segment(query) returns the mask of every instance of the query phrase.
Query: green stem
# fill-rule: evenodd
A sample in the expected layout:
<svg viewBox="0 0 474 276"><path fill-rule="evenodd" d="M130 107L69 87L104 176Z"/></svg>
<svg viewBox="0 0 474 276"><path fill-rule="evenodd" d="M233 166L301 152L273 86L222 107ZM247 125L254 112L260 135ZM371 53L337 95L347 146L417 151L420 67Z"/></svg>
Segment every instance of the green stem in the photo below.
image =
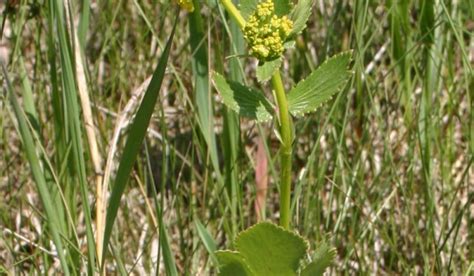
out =
<svg viewBox="0 0 474 276"><path fill-rule="evenodd" d="M280 225L286 229L289 229L290 223L290 214L291 186L292 152L292 142L291 119L288 108L288 104L281 76L278 70L272 77L272 83L274 90L279 113L280 125L281 146L280 153L281 162L280 175Z"/></svg>
<svg viewBox="0 0 474 276"><path fill-rule="evenodd" d="M232 2L232 0L220 0L229 14L236 20L240 28L243 29L245 25L245 20L238 9L236 7Z"/></svg>
<svg viewBox="0 0 474 276"><path fill-rule="evenodd" d="M291 119L288 109L288 105L284 88L280 73L278 70L272 77L272 82L275 93L276 101L278 106L280 123L281 146L280 153L281 162L280 181L280 225L286 229L289 229L290 223L290 211L291 189L291 177L292 155L292 142ZM229 14L235 19L241 29L245 28L245 20L239 11L232 2L232 0L220 0Z"/></svg>

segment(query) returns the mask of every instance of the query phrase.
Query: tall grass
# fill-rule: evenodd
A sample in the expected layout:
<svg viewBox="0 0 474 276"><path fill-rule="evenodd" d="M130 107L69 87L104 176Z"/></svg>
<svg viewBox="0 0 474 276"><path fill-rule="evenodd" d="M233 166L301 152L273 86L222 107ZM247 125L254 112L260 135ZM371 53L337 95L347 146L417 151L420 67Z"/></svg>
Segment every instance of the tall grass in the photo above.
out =
<svg viewBox="0 0 474 276"><path fill-rule="evenodd" d="M257 143L260 138L268 160L269 186L263 216L276 222L279 218L276 200L278 161L272 159L278 148L278 140L268 124L254 125L224 107L215 95L209 77L212 71L224 73L237 81L255 85L255 62L243 56L246 48L237 26L216 1L195 1L195 13L177 12L171 1L84 1L80 4L51 0L37 6L28 1L18 1L7 14L0 50L7 53L1 76L4 92L0 96L0 194L4 199L0 204L0 270L9 274L26 273L149 273L177 275L205 275L215 273L215 248L232 248L231 241L238 232L256 222L258 218L254 205L258 191L255 181ZM296 185L292 197L293 223L315 249L324 239L337 248L336 264L331 269L331 274L441 274L468 275L473 272L474 242L472 213L474 178L473 162L474 136L473 21L474 7L470 1L421 1L318 1L308 27L298 39L297 48L286 53L291 62L283 65L286 79L301 80L331 54L350 49L354 50L354 74L349 84L328 105L304 120L294 120L295 142L292 180ZM100 244L103 253L98 256L96 213L97 203L96 172L78 87L84 83L89 95L98 154L106 157L114 144L110 181L103 183L107 200L105 238ZM85 82L78 74L78 46L84 66ZM153 74L154 79L142 94L134 92ZM168 43L176 17L177 25L172 44ZM112 140L118 122L124 122L118 130L118 140Z"/></svg>

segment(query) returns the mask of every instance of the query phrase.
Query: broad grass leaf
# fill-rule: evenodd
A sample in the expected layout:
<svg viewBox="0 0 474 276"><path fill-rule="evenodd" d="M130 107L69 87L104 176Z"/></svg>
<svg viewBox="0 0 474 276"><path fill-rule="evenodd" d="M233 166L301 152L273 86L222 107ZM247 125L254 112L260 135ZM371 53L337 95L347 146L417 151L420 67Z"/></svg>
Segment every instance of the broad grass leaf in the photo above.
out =
<svg viewBox="0 0 474 276"><path fill-rule="evenodd" d="M419 24L422 36L421 39L425 44L433 44L435 35L434 31L436 23L435 1L422 1L421 10L421 15L419 20Z"/></svg>
<svg viewBox="0 0 474 276"><path fill-rule="evenodd" d="M176 19L175 24L169 37L168 41L156 68L153 74L152 78L141 103L137 111L134 119L131 125L123 153L119 165L109 201L107 213L103 244L104 249L108 248L109 243L113 227L118 211L120 204L120 200L130 176L136 159L147 131L150 120L153 113L154 109L166 70L170 51L178 20ZM106 250L103 250L103 259L105 259Z"/></svg>
<svg viewBox="0 0 474 276"><path fill-rule="evenodd" d="M282 62L282 58L277 58L277 59L270 61L268 61L258 66L256 72L257 80L260 82L265 82L269 80L272 76L281 66Z"/></svg>
<svg viewBox="0 0 474 276"><path fill-rule="evenodd" d="M351 60L352 51L348 51L337 55L330 58L310 74L308 78L299 82L288 94L288 99L289 111L295 116L301 116L307 113L314 111L323 103L331 99L333 95L339 91L344 87L352 73L347 69Z"/></svg>
<svg viewBox="0 0 474 276"><path fill-rule="evenodd" d="M190 38L189 42L191 50L193 54L191 58L194 83L193 91L198 121L199 119L199 128L207 145L207 149L210 155L210 159L217 177L220 182L222 177L219 164L215 129L213 101L210 87L210 72L208 56L208 47L207 43L201 43L207 39L207 29L205 29L204 19L201 13L201 1L194 1L194 12L189 13L189 26Z"/></svg>
<svg viewBox="0 0 474 276"><path fill-rule="evenodd" d="M237 237L235 243L236 248L244 258L255 275L296 275L301 261L305 255L308 248L307 242L301 236L268 222L262 222L240 233Z"/></svg>
<svg viewBox="0 0 474 276"><path fill-rule="evenodd" d="M260 91L254 89L232 81L227 82L224 77L217 73L214 73L213 80L215 86L222 98L225 105L240 115L246 117L256 120L258 122L264 122L272 119L272 107L270 103Z"/></svg>
<svg viewBox="0 0 474 276"><path fill-rule="evenodd" d="M289 36L292 37L302 32L305 28L310 15L311 15L313 4L314 6L314 0L299 0L295 7L292 11L290 15L290 18L293 22L293 29L290 34Z"/></svg>
<svg viewBox="0 0 474 276"><path fill-rule="evenodd" d="M224 276L255 276L256 274L251 271L248 264L242 254L238 252L232 251L216 251L216 255L219 262L219 274L217 275Z"/></svg>

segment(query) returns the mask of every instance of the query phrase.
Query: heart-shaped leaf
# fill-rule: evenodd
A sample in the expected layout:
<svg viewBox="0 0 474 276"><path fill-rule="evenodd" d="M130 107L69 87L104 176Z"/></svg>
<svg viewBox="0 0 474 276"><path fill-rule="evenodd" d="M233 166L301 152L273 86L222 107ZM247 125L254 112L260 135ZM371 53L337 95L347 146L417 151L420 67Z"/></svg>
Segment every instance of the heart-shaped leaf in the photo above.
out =
<svg viewBox="0 0 474 276"><path fill-rule="evenodd" d="M297 271L301 261L305 255L308 248L307 242L301 237L294 233L268 222L262 222L240 233L237 237L235 242L235 246L242 255L252 271L257 275L297 275Z"/></svg>
<svg viewBox="0 0 474 276"><path fill-rule="evenodd" d="M290 18L293 22L293 29L290 34L289 36L292 37L302 32L306 26L306 24L311 14L312 8L314 4L314 0L299 0L295 7L291 13Z"/></svg>
<svg viewBox="0 0 474 276"><path fill-rule="evenodd" d="M265 82L269 80L272 76L280 67L282 63L282 59L281 57L271 61L268 61L258 66L256 71L257 79L260 82Z"/></svg>
<svg viewBox="0 0 474 276"><path fill-rule="evenodd" d="M344 87L352 73L352 72L347 69L351 60L352 51L348 51L337 55L330 58L310 74L308 78L299 82L288 94L288 99L289 111L295 116L301 116L306 113L315 111L321 104L329 100L336 93Z"/></svg>
<svg viewBox="0 0 474 276"><path fill-rule="evenodd" d="M224 77L217 73L214 73L213 80L215 86L222 98L225 105L239 114L239 115L253 119L259 122L264 122L272 119L272 106L263 94L264 93L236 82L231 81L227 82Z"/></svg>
<svg viewBox="0 0 474 276"><path fill-rule="evenodd" d="M308 245L307 241L295 233L287 230L268 222L263 222L253 226L239 234L235 241L235 248L239 251L216 251L216 255L219 262L219 276L249 276L282 275L286 276L297 275L308 276L313 275L317 276L321 275L332 262L335 256L335 249L331 248L324 242L320 244L314 255L314 260L303 269L300 268L301 263L308 249Z"/></svg>
<svg viewBox="0 0 474 276"><path fill-rule="evenodd" d="M216 255L219 262L219 275L224 276L230 275L235 276L251 276L255 275L250 269L247 263L241 253L233 251L216 251Z"/></svg>

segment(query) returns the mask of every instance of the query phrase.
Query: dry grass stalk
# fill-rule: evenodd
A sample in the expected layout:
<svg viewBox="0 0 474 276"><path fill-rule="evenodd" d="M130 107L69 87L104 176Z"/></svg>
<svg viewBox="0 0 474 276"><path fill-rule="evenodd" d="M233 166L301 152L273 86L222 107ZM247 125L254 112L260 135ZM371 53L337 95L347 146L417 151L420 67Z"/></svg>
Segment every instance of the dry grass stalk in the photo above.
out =
<svg viewBox="0 0 474 276"><path fill-rule="evenodd" d="M87 137L92 164L94 169L96 189L96 247L99 265L102 261L101 259L103 248L102 249L103 234L105 227L105 219L104 214L101 210L105 209L105 203L103 195L105 187L103 185L102 158L98 148L98 145L95 130L95 126L92 113L91 105L85 72L79 40L76 31L72 30L72 26L68 25L73 35L74 43L74 51L76 70L76 78L82 111L83 118ZM70 13L70 5L69 0L65 0L66 12L66 22L74 22L74 18Z"/></svg>

